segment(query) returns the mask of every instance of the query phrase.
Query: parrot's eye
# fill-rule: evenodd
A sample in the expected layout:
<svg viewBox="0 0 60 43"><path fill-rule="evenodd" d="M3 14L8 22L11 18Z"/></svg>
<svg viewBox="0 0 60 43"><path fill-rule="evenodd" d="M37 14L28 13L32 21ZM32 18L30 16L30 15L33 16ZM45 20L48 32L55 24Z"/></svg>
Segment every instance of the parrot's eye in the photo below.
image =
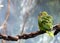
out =
<svg viewBox="0 0 60 43"><path fill-rule="evenodd" d="M39 13L39 16L43 15L41 14L43 13Z"/></svg>

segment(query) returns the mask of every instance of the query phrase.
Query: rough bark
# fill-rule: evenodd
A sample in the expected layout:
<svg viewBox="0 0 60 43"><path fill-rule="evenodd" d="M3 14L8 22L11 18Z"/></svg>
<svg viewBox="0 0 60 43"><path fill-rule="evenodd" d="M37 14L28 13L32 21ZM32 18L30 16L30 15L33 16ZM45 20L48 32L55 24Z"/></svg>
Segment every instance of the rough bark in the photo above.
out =
<svg viewBox="0 0 60 43"><path fill-rule="evenodd" d="M28 34L18 35L14 36L16 37L11 36L3 35L5 34L0 34L0 39L2 39L10 41L17 41L19 39L26 39L33 38L39 35L46 33L45 31L35 31L37 32L32 32ZM60 24L59 24L55 26L54 25L53 30L55 30L54 35L58 35L56 34L60 32Z"/></svg>

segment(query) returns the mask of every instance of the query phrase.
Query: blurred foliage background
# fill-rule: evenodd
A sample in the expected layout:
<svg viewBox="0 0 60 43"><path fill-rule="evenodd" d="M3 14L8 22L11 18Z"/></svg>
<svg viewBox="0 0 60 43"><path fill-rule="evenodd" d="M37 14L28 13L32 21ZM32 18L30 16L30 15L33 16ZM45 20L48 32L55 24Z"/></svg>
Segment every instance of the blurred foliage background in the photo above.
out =
<svg viewBox="0 0 60 43"><path fill-rule="evenodd" d="M9 19L7 23L7 30L6 28L7 32L6 30L7 35L15 36L16 35L20 34L22 30L23 24L24 26L24 32L22 33L27 33L37 31L38 29L38 22L37 24L38 20L37 19L39 12L46 11L48 12L48 14L52 15L54 20L54 25L57 24L59 24L60 22L60 0L10 0L10 14ZM44 34L37 36L37 37L25 40L22 40L19 42L24 43L60 43L60 34L59 36L60 33L59 33L53 38L52 38L48 36L46 35L48 34ZM8 0L0 0L0 21L0 25L4 22L7 10ZM17 41L12 42L14 41L8 41L5 43L18 43L18 41L16 42ZM4 32L3 31L3 29L0 29L0 33ZM1 6L2 4L3 6L2 8ZM25 22L25 26L24 24ZM1 43L1 39L0 42ZM29 15L26 15L27 14Z"/></svg>

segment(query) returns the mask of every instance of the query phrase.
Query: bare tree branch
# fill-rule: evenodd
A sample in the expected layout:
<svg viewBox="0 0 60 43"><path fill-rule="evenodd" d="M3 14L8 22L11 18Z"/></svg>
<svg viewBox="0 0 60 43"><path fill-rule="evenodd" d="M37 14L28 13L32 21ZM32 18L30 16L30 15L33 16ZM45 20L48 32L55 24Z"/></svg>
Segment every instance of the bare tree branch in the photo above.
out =
<svg viewBox="0 0 60 43"><path fill-rule="evenodd" d="M10 0L8 0L8 7L6 15L5 20L2 25L3 27L3 33L6 34L6 31L7 23L10 13ZM6 41L4 40L2 40L2 43L6 43Z"/></svg>
<svg viewBox="0 0 60 43"><path fill-rule="evenodd" d="M29 34L17 35L15 37L11 36L3 35L5 34L0 34L0 39L3 39L9 41L17 41L19 39L26 39L33 38L39 35L46 33L45 31L37 31L35 32L29 33ZM59 33L60 31L60 24L53 27L53 31L54 29L56 33L58 32L56 32L57 30ZM57 34L54 33L54 34L55 35Z"/></svg>

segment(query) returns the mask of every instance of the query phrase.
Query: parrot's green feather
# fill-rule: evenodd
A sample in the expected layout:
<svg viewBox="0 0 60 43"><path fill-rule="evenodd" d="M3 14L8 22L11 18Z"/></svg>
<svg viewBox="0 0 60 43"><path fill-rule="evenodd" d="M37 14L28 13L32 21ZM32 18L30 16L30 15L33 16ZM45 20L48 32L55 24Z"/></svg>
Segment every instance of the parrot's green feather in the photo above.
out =
<svg viewBox="0 0 60 43"><path fill-rule="evenodd" d="M49 34L46 34L52 37L54 37L54 33L51 31L47 31L45 32Z"/></svg>
<svg viewBox="0 0 60 43"><path fill-rule="evenodd" d="M47 31L51 31L53 27L53 20L52 16L48 15L48 13L44 11L45 12L41 12L38 17L38 25L40 30Z"/></svg>

